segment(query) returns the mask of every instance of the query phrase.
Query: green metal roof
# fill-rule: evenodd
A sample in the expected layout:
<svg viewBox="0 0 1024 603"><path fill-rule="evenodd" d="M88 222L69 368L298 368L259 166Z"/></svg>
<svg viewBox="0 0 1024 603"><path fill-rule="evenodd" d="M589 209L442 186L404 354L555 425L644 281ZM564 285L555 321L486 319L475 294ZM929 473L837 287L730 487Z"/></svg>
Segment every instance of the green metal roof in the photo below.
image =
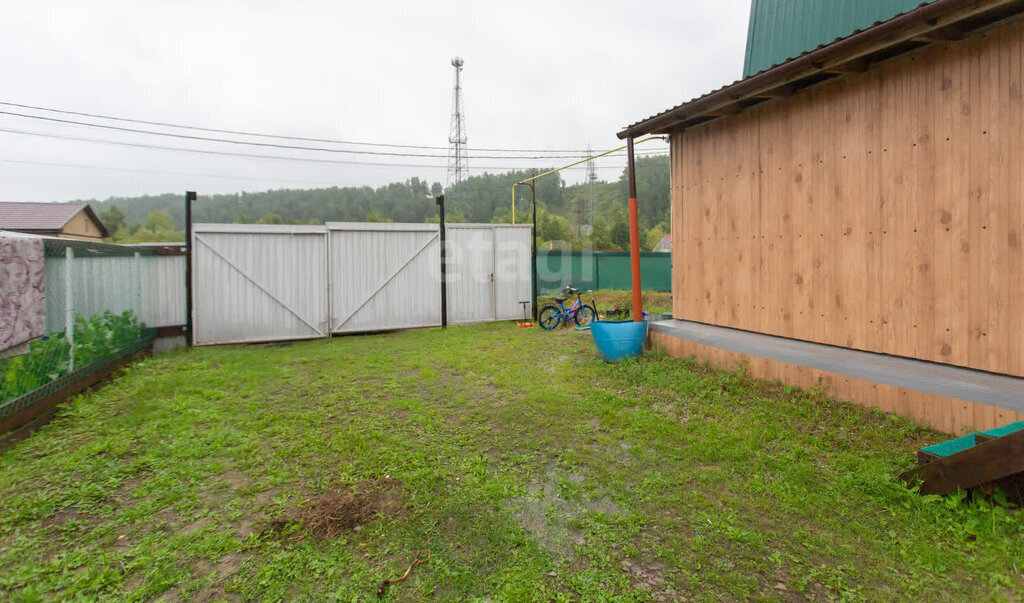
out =
<svg viewBox="0 0 1024 603"><path fill-rule="evenodd" d="M787 60L882 21L886 21L897 15L914 9L934 0L752 0L744 69L744 77L748 77Z"/></svg>

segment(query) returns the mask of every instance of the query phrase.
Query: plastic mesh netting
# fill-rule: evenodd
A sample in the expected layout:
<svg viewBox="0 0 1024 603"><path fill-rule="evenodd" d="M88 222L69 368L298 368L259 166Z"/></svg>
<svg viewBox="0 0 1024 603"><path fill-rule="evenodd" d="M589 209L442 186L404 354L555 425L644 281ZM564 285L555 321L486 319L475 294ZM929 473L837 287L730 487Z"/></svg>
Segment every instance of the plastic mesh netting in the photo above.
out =
<svg viewBox="0 0 1024 603"><path fill-rule="evenodd" d="M0 232L0 368L0 419L30 406L47 395L84 376L107 367L113 362L148 346L156 334L141 322L141 316L152 315L147 306L153 303L152 296L145 294L156 260L154 250L65 239L43 238Z"/></svg>

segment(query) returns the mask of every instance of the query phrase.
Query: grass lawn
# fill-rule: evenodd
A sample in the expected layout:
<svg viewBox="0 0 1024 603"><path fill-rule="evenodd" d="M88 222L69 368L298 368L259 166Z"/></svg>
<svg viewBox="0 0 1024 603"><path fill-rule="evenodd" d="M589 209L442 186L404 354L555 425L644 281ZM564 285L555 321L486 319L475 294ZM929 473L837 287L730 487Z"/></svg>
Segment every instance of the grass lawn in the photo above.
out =
<svg viewBox="0 0 1024 603"><path fill-rule="evenodd" d="M905 421L796 390L656 354L612 366L600 362L586 331L523 329L504 324L352 337L282 346L221 347L178 352L140 362L102 390L77 399L35 436L0 454L0 597L7 599L373 599L381 580L401 576L417 549L430 549L431 559L388 588L384 599L720 600L725 599L983 599L1024 597L1022 514L982 502L918 496L894 480L918 447L942 436Z"/></svg>

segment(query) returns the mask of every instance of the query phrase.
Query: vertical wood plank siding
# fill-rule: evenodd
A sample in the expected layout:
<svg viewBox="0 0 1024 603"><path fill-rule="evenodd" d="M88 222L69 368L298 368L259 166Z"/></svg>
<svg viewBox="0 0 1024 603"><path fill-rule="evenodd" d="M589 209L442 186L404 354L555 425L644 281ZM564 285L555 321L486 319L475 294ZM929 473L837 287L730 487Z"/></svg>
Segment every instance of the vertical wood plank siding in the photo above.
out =
<svg viewBox="0 0 1024 603"><path fill-rule="evenodd" d="M678 318L1024 377L1024 258L1024 130L1022 126L1022 55L1024 22L1017 21L954 43L941 44L784 99L672 135L673 313Z"/></svg>

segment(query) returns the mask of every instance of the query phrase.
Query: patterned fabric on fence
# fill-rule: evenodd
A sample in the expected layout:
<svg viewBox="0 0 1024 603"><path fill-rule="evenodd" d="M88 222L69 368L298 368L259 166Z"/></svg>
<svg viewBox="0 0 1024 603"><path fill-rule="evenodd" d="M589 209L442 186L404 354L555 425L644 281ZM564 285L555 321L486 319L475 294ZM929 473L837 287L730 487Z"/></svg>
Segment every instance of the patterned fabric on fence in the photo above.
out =
<svg viewBox="0 0 1024 603"><path fill-rule="evenodd" d="M0 234L0 295L0 351L6 350L45 334L45 291L44 248L42 239L5 232Z"/></svg>

